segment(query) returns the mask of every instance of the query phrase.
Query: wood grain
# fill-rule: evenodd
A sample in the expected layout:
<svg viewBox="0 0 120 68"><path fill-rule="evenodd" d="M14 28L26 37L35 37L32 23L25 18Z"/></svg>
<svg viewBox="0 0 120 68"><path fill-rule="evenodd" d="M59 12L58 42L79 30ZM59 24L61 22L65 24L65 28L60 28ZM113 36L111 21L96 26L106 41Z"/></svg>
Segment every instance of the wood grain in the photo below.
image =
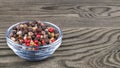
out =
<svg viewBox="0 0 120 68"><path fill-rule="evenodd" d="M7 0L0 0L0 51L0 68L120 68L120 17L120 1L118 0L11 0L13 1ZM41 61L35 62L30 62L20 58L14 54L12 50L7 46L5 37L5 33L8 28L12 25L16 23L21 21L25 21L26 20L43 20L51 22L57 25L62 29L63 35L63 42L60 48L58 48L56 52L49 58Z"/></svg>
<svg viewBox="0 0 120 68"><path fill-rule="evenodd" d="M22 59L18 58L18 56L16 56L6 44L5 39L1 39L0 42L2 42L0 49L0 65L1 67L5 67L9 66L10 68L14 67L13 68L17 67L15 65L22 67L26 66L27 68L31 67L42 66L46 65L47 68L50 65L51 65L51 67L58 66L60 68L64 67L69 68L102 68L102 67L107 68L119 68L120 66L120 59L119 61L120 56L118 55L120 55L119 51L120 51L119 45L120 43L119 39L120 35L120 28L105 28L105 27L100 28L96 28L92 27L90 28L84 27L86 28L82 28L76 29L74 28L63 30L63 42L61 46L53 55L53 56L45 60L38 62L29 62ZM25 64L22 66L20 65ZM50 64L54 64L55 65L52 65ZM7 64L7 66L4 65ZM58 67L54 67L56 68Z"/></svg>

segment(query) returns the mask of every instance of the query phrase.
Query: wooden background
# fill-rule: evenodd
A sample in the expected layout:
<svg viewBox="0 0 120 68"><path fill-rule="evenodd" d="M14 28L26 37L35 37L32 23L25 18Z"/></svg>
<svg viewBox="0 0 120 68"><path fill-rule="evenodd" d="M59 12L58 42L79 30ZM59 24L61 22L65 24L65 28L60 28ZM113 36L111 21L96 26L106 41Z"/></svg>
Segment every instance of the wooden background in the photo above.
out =
<svg viewBox="0 0 120 68"><path fill-rule="evenodd" d="M118 0L0 0L0 68L120 68L120 1ZM45 60L37 62L30 62L22 59L15 55L9 47L7 46L6 41L4 35L7 28L17 22L24 21L27 20L43 20L51 22L57 25L62 29L63 33L63 42L60 48L49 58Z"/></svg>

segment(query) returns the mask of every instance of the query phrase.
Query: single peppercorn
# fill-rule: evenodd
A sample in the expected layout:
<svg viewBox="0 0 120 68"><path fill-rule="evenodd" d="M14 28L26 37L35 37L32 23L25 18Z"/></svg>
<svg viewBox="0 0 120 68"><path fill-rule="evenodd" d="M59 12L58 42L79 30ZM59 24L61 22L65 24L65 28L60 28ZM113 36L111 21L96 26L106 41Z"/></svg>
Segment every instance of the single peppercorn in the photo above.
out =
<svg viewBox="0 0 120 68"><path fill-rule="evenodd" d="M47 30L50 32L54 32L56 30L52 27L51 27Z"/></svg>
<svg viewBox="0 0 120 68"><path fill-rule="evenodd" d="M45 45L45 43L46 45L45 40L43 40L41 41L42 45Z"/></svg>

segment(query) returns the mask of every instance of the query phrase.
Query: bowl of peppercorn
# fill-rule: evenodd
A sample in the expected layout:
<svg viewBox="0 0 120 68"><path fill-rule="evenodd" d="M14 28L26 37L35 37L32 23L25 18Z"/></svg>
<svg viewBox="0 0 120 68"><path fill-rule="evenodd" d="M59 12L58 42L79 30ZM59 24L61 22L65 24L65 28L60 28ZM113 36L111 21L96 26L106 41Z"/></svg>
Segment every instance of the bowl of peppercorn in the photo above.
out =
<svg viewBox="0 0 120 68"><path fill-rule="evenodd" d="M8 30L7 30L5 35L8 46L12 49L15 54L24 59L31 61L37 61L45 59L51 56L61 44L62 42L62 32L59 27L52 23L44 21L37 21L33 20L35 21L27 21L19 22L9 27Z"/></svg>

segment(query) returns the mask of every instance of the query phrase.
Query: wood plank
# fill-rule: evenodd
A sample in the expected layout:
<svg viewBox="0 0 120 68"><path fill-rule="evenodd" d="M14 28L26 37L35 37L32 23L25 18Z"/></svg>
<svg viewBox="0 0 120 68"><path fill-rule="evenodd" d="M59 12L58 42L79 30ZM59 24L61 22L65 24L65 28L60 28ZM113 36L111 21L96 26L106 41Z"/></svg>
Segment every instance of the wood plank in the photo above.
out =
<svg viewBox="0 0 120 68"><path fill-rule="evenodd" d="M120 42L119 43L120 32L120 28L113 28L115 27L107 28L96 28L90 27L92 28L87 28L83 27L85 28L79 28L77 31L75 28L71 29L73 31L69 31L69 29L63 30L64 31L63 33L64 37L63 38L63 42L61 46L53 55L53 56L47 59L40 62L34 62L37 63L37 66L48 65L45 67L49 66L48 62L57 66L62 67L79 67L83 66L84 67L88 67L92 66L92 68L96 68L93 66L97 66L98 68L105 67L105 68L113 66L115 67L119 67L119 47L118 49ZM6 45L1 45L5 47L6 48L1 49L1 47L0 48L0 55L1 59L0 64L1 67L5 67L10 66L11 68L18 63L17 67L21 65L21 63L25 63L25 62L30 64L30 65L34 63L30 62L27 62L17 57ZM9 64L6 66L2 65L4 64ZM76 36L76 31L81 33L77 33L78 35L77 34ZM31 65L34 67L37 67L33 65ZM27 64L23 65L26 66L26 65ZM30 67L32 66L27 66ZM55 66L50 66L53 67ZM3 61L4 59L4 63ZM71 37L73 38L70 38ZM108 57L109 56L111 57ZM118 57L115 57L116 56ZM6 59L8 60L5 60ZM114 60L111 60L112 59ZM74 65L75 64L77 65Z"/></svg>
<svg viewBox="0 0 120 68"><path fill-rule="evenodd" d="M1 22L0 29L0 68L51 68L120 68L120 45L119 47L120 41L120 4L119 6L120 2L119 0L33 0L15 0L9 1L11 0L0 0L0 24ZM52 22L60 27L63 33L63 42L62 44L50 58L41 61L35 62L33 62L27 61L18 57L7 45L5 37L5 31L12 25L18 22L24 21L27 20L39 20Z"/></svg>

